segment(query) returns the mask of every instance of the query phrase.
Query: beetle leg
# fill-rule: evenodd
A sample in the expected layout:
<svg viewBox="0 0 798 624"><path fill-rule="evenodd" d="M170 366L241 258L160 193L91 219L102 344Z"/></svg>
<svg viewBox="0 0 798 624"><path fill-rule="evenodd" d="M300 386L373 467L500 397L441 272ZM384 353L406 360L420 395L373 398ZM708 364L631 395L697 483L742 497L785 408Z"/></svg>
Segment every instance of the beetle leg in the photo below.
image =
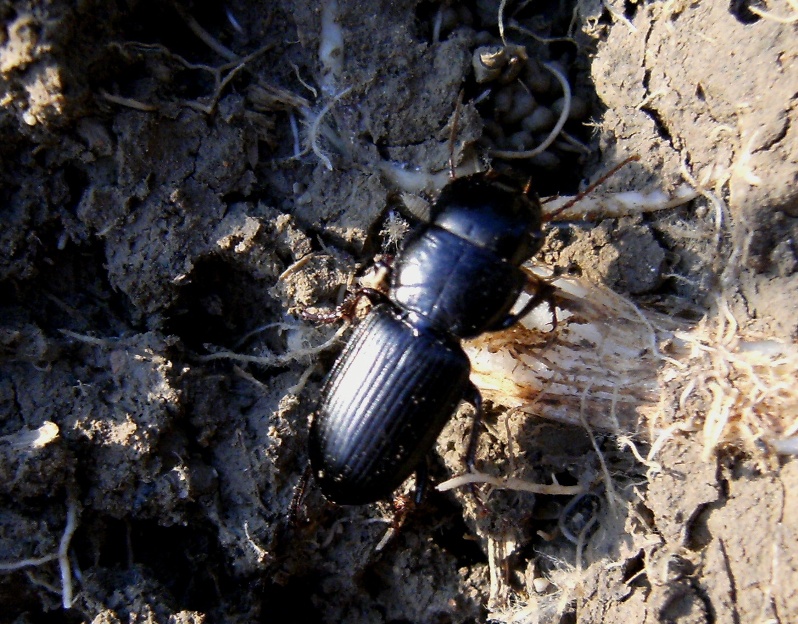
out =
<svg viewBox="0 0 798 624"><path fill-rule="evenodd" d="M425 494L428 482L428 459L425 455L424 459L416 470L414 503L420 505Z"/></svg>
<svg viewBox="0 0 798 624"><path fill-rule="evenodd" d="M469 473L476 473L476 455L482 421L482 397L479 391L473 383L469 383L464 399L468 403L472 405L474 411L472 424L466 458L466 466ZM476 483L469 483L469 489L471 494L477 504L482 510L486 507L479 496Z"/></svg>
<svg viewBox="0 0 798 624"><path fill-rule="evenodd" d="M482 420L482 398L479 391L473 383L469 383L464 400L473 406L474 411L472 427L470 435L466 458L466 464L468 472L476 472L475 464L477 448Z"/></svg>
<svg viewBox="0 0 798 624"><path fill-rule="evenodd" d="M312 469L310 463L308 463L294 490L289 510L289 521L292 526L297 526L299 523L299 513L302 502L307 489L307 486L312 476Z"/></svg>
<svg viewBox="0 0 798 624"><path fill-rule="evenodd" d="M354 316L357 305L364 296L374 305L378 303L387 301L387 296L382 292L373 288L360 288L346 296L343 302L331 311L311 313L306 311L302 311L301 315L303 319L314 322L324 324L329 324L337 322L341 320L351 320Z"/></svg>
<svg viewBox="0 0 798 624"><path fill-rule="evenodd" d="M393 516L390 526L375 548L376 553L382 551L388 543L396 537L407 519L412 509L413 505L409 497L402 495L395 495L392 500Z"/></svg>
<svg viewBox="0 0 798 624"><path fill-rule="evenodd" d="M493 331L497 331L509 328L543 302L547 302L552 318L552 331L555 331L557 327L556 304L554 297L555 287L543 280L539 280L537 291L527 302L520 311L510 314L489 330Z"/></svg>

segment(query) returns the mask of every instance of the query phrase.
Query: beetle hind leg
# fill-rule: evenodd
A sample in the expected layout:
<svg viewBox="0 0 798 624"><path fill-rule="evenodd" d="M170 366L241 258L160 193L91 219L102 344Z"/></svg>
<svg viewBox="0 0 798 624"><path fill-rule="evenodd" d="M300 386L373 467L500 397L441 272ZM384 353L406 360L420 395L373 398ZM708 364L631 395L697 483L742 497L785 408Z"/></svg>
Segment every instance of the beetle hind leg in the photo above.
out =
<svg viewBox="0 0 798 624"><path fill-rule="evenodd" d="M414 502L416 505L420 505L423 499L427 489L429 468L428 463L428 457L425 457L416 469Z"/></svg>
<svg viewBox="0 0 798 624"><path fill-rule="evenodd" d="M481 394L473 383L469 383L464 399L468 403L473 407L472 426L470 434L466 457L466 464L467 472L472 473L478 472L476 468L476 456L482 422L482 416L483 410ZM484 504L479 495L479 491L476 483L470 483L468 487L471 494L477 504L480 508L484 508Z"/></svg>
<svg viewBox="0 0 798 624"><path fill-rule="evenodd" d="M288 517L290 525L295 527L301 524L300 513L308 485L312 477L312 468L309 461L294 490L289 510Z"/></svg>

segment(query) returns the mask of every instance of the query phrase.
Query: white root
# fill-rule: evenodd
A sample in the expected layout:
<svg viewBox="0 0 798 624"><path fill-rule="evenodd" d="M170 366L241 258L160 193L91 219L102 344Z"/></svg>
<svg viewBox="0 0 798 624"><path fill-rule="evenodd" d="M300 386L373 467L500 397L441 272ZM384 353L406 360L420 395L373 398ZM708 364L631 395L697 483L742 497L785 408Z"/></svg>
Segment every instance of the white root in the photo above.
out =
<svg viewBox="0 0 798 624"><path fill-rule="evenodd" d="M396 163L383 161L378 166L382 174L396 187L404 192L416 195L421 193L432 194L440 192L449 182L451 178L448 169L433 173L425 170L408 168ZM468 160L455 168L455 174L457 178L468 176L479 171L478 164L475 160Z"/></svg>
<svg viewBox="0 0 798 624"><path fill-rule="evenodd" d="M71 540L77 525L77 504L73 496L70 495L67 508L67 516L66 525L59 545L58 556L59 567L61 576L62 596L62 605L64 609L72 608L73 600L72 573L68 556L68 552Z"/></svg>
<svg viewBox="0 0 798 624"><path fill-rule="evenodd" d="M343 30L339 22L338 7L337 0L331 0L322 3L320 40L319 45L319 58L323 69L321 82L322 92L331 95L336 92L336 86L343 72L344 60L344 39Z"/></svg>
<svg viewBox="0 0 798 624"><path fill-rule="evenodd" d="M77 503L73 495L69 495L65 527L59 545L58 551L38 558L28 558L11 562L0 562L0 572L13 572L29 567L37 567L52 561L58 560L61 579L61 587L62 605L65 610L71 608L74 600L71 568L68 553L72 537L77 527ZM44 585L49 588L52 586Z"/></svg>
<svg viewBox="0 0 798 624"><path fill-rule="evenodd" d="M333 106L351 91L353 87L348 87L330 99L325 105L316 117L311 125L310 132L310 139L311 149L322 162L328 170L332 171L333 167L329 158L322 151L318 143L318 138L321 132L322 127L321 122L325 115L331 110Z"/></svg>
<svg viewBox="0 0 798 624"><path fill-rule="evenodd" d="M549 495L574 495L583 493L587 490L581 485L569 486L564 486L556 483L552 484L539 484L512 477L500 477L478 472L462 474L438 485L436 489L440 491L446 491L474 483L488 484L498 489Z"/></svg>
<svg viewBox="0 0 798 624"><path fill-rule="evenodd" d="M320 344L309 347L304 347L292 349L283 354L250 355L237 353L229 351L220 351L197 357L198 361L205 362L222 359L236 362L254 364L266 367L279 367L293 362L302 360L324 351L336 343L347 329L348 325L344 324L327 340Z"/></svg>
<svg viewBox="0 0 798 624"><path fill-rule="evenodd" d="M603 218L617 218L678 207L698 197L700 193L687 184L682 184L670 194L658 189L650 191L608 192L595 191L577 201L574 205L558 213L558 209L572 201L574 197L559 197L549 200L544 200L543 207L544 215L557 213L557 220L585 220Z"/></svg>

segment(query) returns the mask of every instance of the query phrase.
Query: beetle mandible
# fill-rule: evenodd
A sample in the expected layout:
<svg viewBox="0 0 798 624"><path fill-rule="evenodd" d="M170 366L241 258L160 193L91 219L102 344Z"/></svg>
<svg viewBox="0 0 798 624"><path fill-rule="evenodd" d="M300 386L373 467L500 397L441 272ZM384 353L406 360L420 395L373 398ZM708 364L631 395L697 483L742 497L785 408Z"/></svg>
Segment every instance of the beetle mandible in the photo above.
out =
<svg viewBox="0 0 798 624"><path fill-rule="evenodd" d="M439 434L463 400L475 408L467 465L472 469L481 411L481 394L469 380L470 363L460 344L462 339L510 327L550 295L543 287L518 312L511 312L529 279L519 267L542 247L541 208L537 199L513 180L492 170L452 180L444 189L433 207L432 220L409 237L394 261L389 290L355 330L325 381L322 397L311 424L309 449L312 471L326 498L340 504L364 504L387 497L414 471L420 468Z"/></svg>

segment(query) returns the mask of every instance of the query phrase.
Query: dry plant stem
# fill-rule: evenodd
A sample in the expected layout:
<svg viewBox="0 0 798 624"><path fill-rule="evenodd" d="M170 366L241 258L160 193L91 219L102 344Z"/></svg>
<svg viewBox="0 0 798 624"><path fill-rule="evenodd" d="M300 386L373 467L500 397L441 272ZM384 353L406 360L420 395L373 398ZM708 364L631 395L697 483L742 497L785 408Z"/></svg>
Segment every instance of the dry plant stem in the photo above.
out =
<svg viewBox="0 0 798 624"><path fill-rule="evenodd" d="M662 471L662 465L659 463L654 461L650 458L644 458L641 454L635 443L627 436L618 436L617 441L619 448L623 448L628 447L637 461L646 466L649 470L649 474L657 473Z"/></svg>
<svg viewBox="0 0 798 624"><path fill-rule="evenodd" d="M498 10L498 17L497 19L499 32L502 42L505 46L507 45L504 33L504 24L503 15L507 0L501 0Z"/></svg>
<svg viewBox="0 0 798 624"><path fill-rule="evenodd" d="M104 339L79 333L64 329L59 329L58 331L67 337L89 344L96 346L106 347L113 346L115 339Z"/></svg>
<svg viewBox="0 0 798 624"><path fill-rule="evenodd" d="M573 486L563 486L556 483L552 484L539 484L512 477L502 478L479 472L462 474L438 485L436 489L440 491L447 491L471 484L482 483L488 484L497 489L509 490L523 492L546 495L574 495L586 492L585 488L579 485Z"/></svg>
<svg viewBox="0 0 798 624"><path fill-rule="evenodd" d="M543 199L544 220L548 221L553 220L553 213L560 220L594 220L608 218L617 218L670 209L680 206L698 197L700 193L684 183L669 195L659 190L648 192L632 191L628 192L596 193L586 197L568 196ZM567 204L571 205L567 208L563 208Z"/></svg>
<svg viewBox="0 0 798 624"><path fill-rule="evenodd" d="M490 150L490 155L500 158L509 159L525 159L532 158L542 153L553 143L560 133L566 122L570 113L571 103L571 89L565 76L557 67L550 63L541 64L556 77L562 86L563 92L563 109L557 122L552 130L545 140L538 146L531 150L526 151L502 150Z"/></svg>
<svg viewBox="0 0 798 624"><path fill-rule="evenodd" d="M782 16L763 10L752 4L747 5L748 10L761 18L787 25L798 22L798 3L794 0L786 0L790 6L796 13L789 16Z"/></svg>
<svg viewBox="0 0 798 624"><path fill-rule="evenodd" d="M112 44L122 49L131 47L135 50L150 51L155 51L165 55L184 66L186 69L206 71L213 76L214 84L214 92L209 96L209 103L205 104L195 100L179 101L179 104L206 114L212 113L224 89L240 70L244 68L248 63L273 47L271 43L264 46L244 57L233 55L229 62L217 67L201 64L192 63L181 56L172 52L164 46L157 44L146 44L133 42L122 44ZM154 112L160 109L158 105L116 95L100 90L100 95L109 102L144 112ZM258 83L263 88L269 91L269 86ZM225 77L221 76L226 72Z"/></svg>
<svg viewBox="0 0 798 624"><path fill-rule="evenodd" d="M344 324L333 336L326 341L316 346L303 349L299 349L280 355L268 355L260 356L240 354L228 351L221 351L206 355L198 356L198 361L205 362L222 359L238 362L255 364L267 367L272 367L281 366L316 354L325 350L337 342L346 330L348 325Z"/></svg>
<svg viewBox="0 0 798 624"><path fill-rule="evenodd" d="M602 175L585 189L576 195L573 199L551 212L547 212L546 217L549 221L555 218L561 213L565 211L587 196L599 186L623 167L631 162L636 162L640 160L640 156L636 154L625 159L621 162L611 168L609 171Z"/></svg>
<svg viewBox="0 0 798 624"><path fill-rule="evenodd" d="M601 3L613 17L615 19L620 22L624 24L629 28L632 33L636 33L637 29L622 13L615 8L608 2L605 0Z"/></svg>
<svg viewBox="0 0 798 624"><path fill-rule="evenodd" d="M126 107L143 112L154 112L158 110L157 106L150 104L141 102L137 100L111 94L100 88L99 92L102 97L110 103Z"/></svg>
<svg viewBox="0 0 798 624"><path fill-rule="evenodd" d="M524 27L514 20L511 20L508 26L510 29L514 30L539 42L544 44L562 42L568 42L573 44L578 47L576 40L572 37L543 37Z"/></svg>
<svg viewBox="0 0 798 624"><path fill-rule="evenodd" d="M210 48L228 61L233 61L237 59L237 55L219 42L204 29L200 25L194 18L177 3L173 1L172 5L181 17L186 23L189 28L198 38Z"/></svg>
<svg viewBox="0 0 798 624"><path fill-rule="evenodd" d="M299 394L304 388L309 378L316 368L315 364L311 364L313 365L308 366L302 374L296 384L286 389L287 394L299 395Z"/></svg>
<svg viewBox="0 0 798 624"><path fill-rule="evenodd" d="M728 209L723 201L710 191L706 189L704 185L708 180L706 180L704 184L697 182L690 172L687 166L687 155L684 151L682 155L681 167L682 173L685 179L698 193L706 198L715 207L715 239L714 244L716 249L720 249L722 229L724 219L724 215L728 215Z"/></svg>
<svg viewBox="0 0 798 624"><path fill-rule="evenodd" d="M246 342L253 337L265 331L273 329L277 329L280 334L285 331L300 330L304 327L298 323L275 322L271 322L260 326L248 332L238 339L233 346L234 349L238 349Z"/></svg>
<svg viewBox="0 0 798 624"><path fill-rule="evenodd" d="M0 572L7 572L16 571L28 567L32 567L39 566L43 564L57 559L59 554L51 554L36 558L29 558L11 562L0 562Z"/></svg>

